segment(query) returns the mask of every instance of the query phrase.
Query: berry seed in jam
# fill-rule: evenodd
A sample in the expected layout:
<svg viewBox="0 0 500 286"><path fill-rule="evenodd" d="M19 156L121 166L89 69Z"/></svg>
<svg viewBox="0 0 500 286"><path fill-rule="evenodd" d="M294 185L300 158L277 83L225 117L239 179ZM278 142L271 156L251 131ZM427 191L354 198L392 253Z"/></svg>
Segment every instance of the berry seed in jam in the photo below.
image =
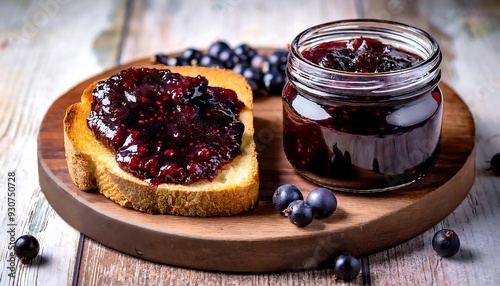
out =
<svg viewBox="0 0 500 286"><path fill-rule="evenodd" d="M93 93L91 112L87 120L88 126L102 143L116 151L116 161L122 169L154 186L164 183L189 184L203 179L212 180L223 165L230 162L239 154L244 126L239 119L239 113L245 107L233 90L209 86L206 78L201 76L193 77L183 76L166 69L130 68L98 83Z"/></svg>
<svg viewBox="0 0 500 286"><path fill-rule="evenodd" d="M441 54L437 42L427 33L416 28L394 22L371 20L347 20L322 24L305 30L292 41L287 71L287 81L283 90L283 146L286 157L297 172L314 183L335 190L368 193L392 190L408 185L425 175L436 162L440 149L443 103L443 99L439 87Z"/></svg>

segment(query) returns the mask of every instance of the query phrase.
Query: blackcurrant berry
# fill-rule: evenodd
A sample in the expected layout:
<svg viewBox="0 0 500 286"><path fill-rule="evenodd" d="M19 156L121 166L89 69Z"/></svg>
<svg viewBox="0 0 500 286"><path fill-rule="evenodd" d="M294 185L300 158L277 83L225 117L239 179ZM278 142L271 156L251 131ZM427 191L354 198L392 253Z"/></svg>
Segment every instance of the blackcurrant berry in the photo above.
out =
<svg viewBox="0 0 500 286"><path fill-rule="evenodd" d="M262 75L259 70L255 69L250 66L249 66L242 70L241 76L242 74L244 78L248 80L252 80L258 83L261 82L262 82Z"/></svg>
<svg viewBox="0 0 500 286"><path fill-rule="evenodd" d="M168 65L168 58L170 58L166 55L160 53L155 55L155 60L153 61L157 64L161 64Z"/></svg>
<svg viewBox="0 0 500 286"><path fill-rule="evenodd" d="M247 64L239 63L235 65L232 70L236 73L240 74L240 75L244 72L242 71L248 67L248 65Z"/></svg>
<svg viewBox="0 0 500 286"><path fill-rule="evenodd" d="M269 57L269 61L270 69L276 69L282 72L285 72L287 63L288 51L286 50L276 50L276 51L272 53Z"/></svg>
<svg viewBox="0 0 500 286"><path fill-rule="evenodd" d="M439 256L444 257L449 257L455 255L459 251L460 247L460 240L457 234L453 230L447 229L443 229L435 233L432 240L432 246Z"/></svg>
<svg viewBox="0 0 500 286"><path fill-rule="evenodd" d="M490 167L486 170L491 170L496 176L500 176L500 153L496 153L492 158L490 162Z"/></svg>
<svg viewBox="0 0 500 286"><path fill-rule="evenodd" d="M228 49L221 51L218 57L218 59L226 68L231 69L237 64L239 60L238 59L235 55L233 51L231 49Z"/></svg>
<svg viewBox="0 0 500 286"><path fill-rule="evenodd" d="M313 219L313 210L311 205L306 202L302 200L295 200L290 204L284 212L292 223L299 227L304 227L311 223Z"/></svg>
<svg viewBox="0 0 500 286"><path fill-rule="evenodd" d="M337 206L337 200L334 194L331 190L324 188L319 187L311 191L307 197L306 202L313 207L313 213L315 218L324 218L330 216L336 210Z"/></svg>
<svg viewBox="0 0 500 286"><path fill-rule="evenodd" d="M218 59L219 56L222 51L226 50L231 49L229 45L225 41L219 40L220 41L216 41L210 45L207 51L207 54L213 57Z"/></svg>
<svg viewBox="0 0 500 286"><path fill-rule="evenodd" d="M298 188L294 186L289 184L284 184L286 185L279 186L274 192L272 201L274 206L277 211L281 213L288 207L290 203L296 200L303 200L303 196L299 189Z"/></svg>
<svg viewBox="0 0 500 286"><path fill-rule="evenodd" d="M264 86L266 89L270 94L275 94L280 95L282 92L283 88L285 84L285 77L284 73L275 69L274 69L264 73L263 78L263 82Z"/></svg>
<svg viewBox="0 0 500 286"><path fill-rule="evenodd" d="M335 259L334 267L333 271L336 276L344 281L350 281L356 277L359 273L361 269L361 264L359 260L349 254L342 254Z"/></svg>
<svg viewBox="0 0 500 286"><path fill-rule="evenodd" d="M14 246L14 250L15 254L20 260L23 264L27 264L38 255L39 251L39 242L34 236L30 235L23 235L16 239Z"/></svg>
<svg viewBox="0 0 500 286"><path fill-rule="evenodd" d="M183 53L183 57L188 64L195 64L199 61L202 56L202 54L199 50L192 48L186 48Z"/></svg>
<svg viewBox="0 0 500 286"><path fill-rule="evenodd" d="M247 44L241 44L234 48L234 52L236 56L240 59L241 62L250 63L253 57L257 55L257 51L253 48Z"/></svg>
<svg viewBox="0 0 500 286"><path fill-rule="evenodd" d="M254 56L251 61L250 64L253 68L257 69L263 72L267 72L269 68L268 67L269 63L268 62L268 58L266 55L260 54L258 54Z"/></svg>
<svg viewBox="0 0 500 286"><path fill-rule="evenodd" d="M243 76L247 81L251 87L253 91L259 90L262 86L262 75L259 70L256 69L245 63L237 63L232 70L237 73Z"/></svg>

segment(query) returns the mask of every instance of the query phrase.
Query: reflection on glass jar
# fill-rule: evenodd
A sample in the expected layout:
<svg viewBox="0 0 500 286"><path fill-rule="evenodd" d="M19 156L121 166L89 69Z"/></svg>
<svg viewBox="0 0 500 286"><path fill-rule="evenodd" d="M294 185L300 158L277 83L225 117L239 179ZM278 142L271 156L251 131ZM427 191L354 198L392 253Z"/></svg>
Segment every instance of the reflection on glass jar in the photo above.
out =
<svg viewBox="0 0 500 286"><path fill-rule="evenodd" d="M412 183L431 169L437 159L439 152L443 105L441 92L439 88L441 54L437 43L430 35L416 28L392 22L357 20L329 23L311 28L298 35L292 43L287 72L288 81L283 91L283 106L284 148L286 156L295 169L306 178L318 184L334 189L353 192L375 192L395 189Z"/></svg>

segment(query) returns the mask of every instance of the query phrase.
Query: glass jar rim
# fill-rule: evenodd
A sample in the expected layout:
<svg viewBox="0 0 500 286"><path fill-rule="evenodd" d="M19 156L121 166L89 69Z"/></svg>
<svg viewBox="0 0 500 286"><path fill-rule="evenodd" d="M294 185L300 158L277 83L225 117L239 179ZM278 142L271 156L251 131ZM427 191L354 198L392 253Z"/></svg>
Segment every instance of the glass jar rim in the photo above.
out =
<svg viewBox="0 0 500 286"><path fill-rule="evenodd" d="M316 87L324 87L330 90L333 80L342 87L342 82L347 83L341 90L364 91L379 91L381 95L407 88L408 84L420 86L428 78L435 77L436 84L440 77L441 52L437 40L424 30L407 24L392 21L371 19L351 19L324 23L308 28L297 35L292 42L290 47L289 64L286 72L298 78L303 77L310 80L313 78ZM397 39L401 44L405 43L421 56L423 57L423 61L409 68L394 71L373 73L361 72L349 72L322 67L304 58L300 52L312 42L320 43L331 40L336 36L343 35L343 40L366 34L384 34L384 40ZM414 80L420 76L425 78ZM393 82L390 86L387 82Z"/></svg>
<svg viewBox="0 0 500 286"><path fill-rule="evenodd" d="M353 74L358 75L378 75L393 74L424 65L439 56L440 49L437 40L427 32L421 29L404 23L386 20L368 19L349 19L347 20L342 20L323 23L309 28L303 31L296 36L292 42L290 48L292 53L301 58L309 64L315 67L328 71L333 71L345 75L349 75ZM404 29L414 33L414 34L422 36L428 39L434 50L431 55L424 59L425 60L412 67L395 71L381 72L374 73L366 72L362 73L337 70L332 69L319 66L305 59L299 52L299 41L307 35L312 34L317 31L323 30L324 28L333 27L337 28L343 25L357 25L361 24L365 25L370 24L380 24L385 25L384 30L389 31L395 28ZM378 31L383 31L380 27ZM346 30L339 30L342 31Z"/></svg>

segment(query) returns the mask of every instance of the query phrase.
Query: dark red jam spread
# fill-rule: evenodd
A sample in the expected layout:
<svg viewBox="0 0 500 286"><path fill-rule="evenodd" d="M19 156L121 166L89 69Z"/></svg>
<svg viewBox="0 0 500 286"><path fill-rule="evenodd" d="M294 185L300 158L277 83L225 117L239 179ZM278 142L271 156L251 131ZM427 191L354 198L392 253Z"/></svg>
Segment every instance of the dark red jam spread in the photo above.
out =
<svg viewBox="0 0 500 286"><path fill-rule="evenodd" d="M422 61L422 58L409 52L398 49L390 45L384 44L376 39L360 37L346 41L335 41L325 42L311 48L302 52L302 56L306 59L325 68L349 72L358 72L371 73L395 71L408 68L416 65Z"/></svg>
<svg viewBox="0 0 500 286"><path fill-rule="evenodd" d="M166 69L130 68L98 83L93 93L91 112L87 120L89 127L101 142L116 151L116 161L121 168L154 186L163 183L189 184L203 179L212 180L223 165L232 161L239 154L244 126L239 119L239 114L245 104L238 100L237 95L233 90L208 86L208 80L203 76L192 77L184 76Z"/></svg>
<svg viewBox="0 0 500 286"><path fill-rule="evenodd" d="M284 127L284 149L288 159L299 172L321 185L334 185L340 188L369 189L383 189L410 182L420 177L433 166L439 153L441 122L442 118L441 95L438 89L414 102L409 102L394 106L372 106L324 105L314 102L303 96L291 85L287 84L284 91L283 123Z"/></svg>

